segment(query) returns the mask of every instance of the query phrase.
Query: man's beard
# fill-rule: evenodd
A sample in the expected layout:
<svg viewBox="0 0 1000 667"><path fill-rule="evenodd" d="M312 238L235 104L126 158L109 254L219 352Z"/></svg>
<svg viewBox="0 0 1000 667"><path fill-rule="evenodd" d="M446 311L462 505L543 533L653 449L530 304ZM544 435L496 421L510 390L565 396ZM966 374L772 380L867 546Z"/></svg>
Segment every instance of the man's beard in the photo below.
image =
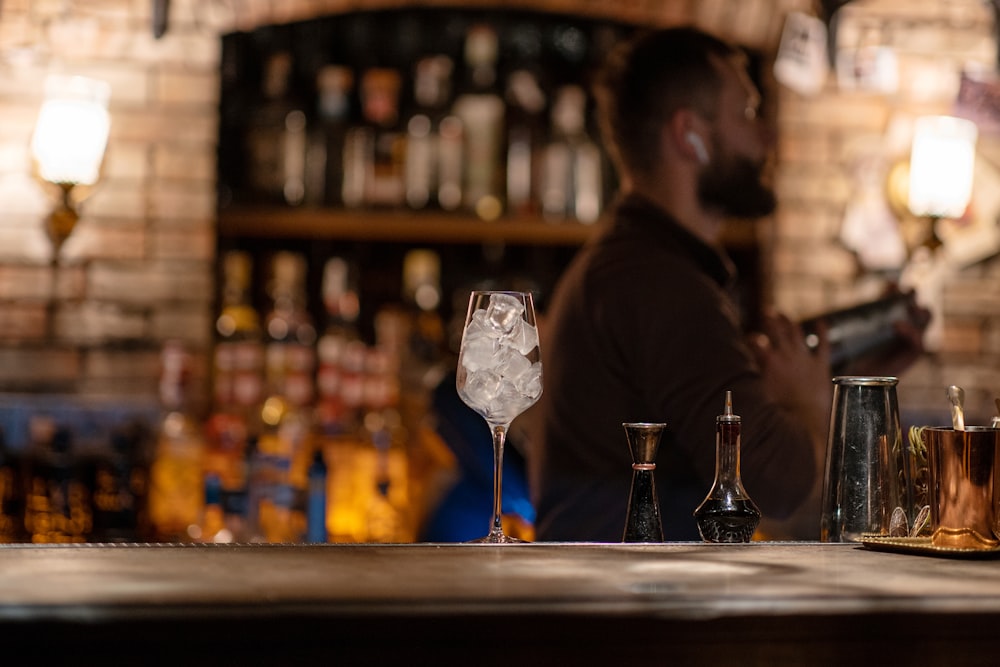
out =
<svg viewBox="0 0 1000 667"><path fill-rule="evenodd" d="M717 148L715 155L719 157L715 162L704 167L699 177L698 186L699 199L703 207L720 211L726 216L738 218L756 218L771 214L776 209L776 197L772 188L765 183L763 176L764 166L742 156L726 155Z"/></svg>

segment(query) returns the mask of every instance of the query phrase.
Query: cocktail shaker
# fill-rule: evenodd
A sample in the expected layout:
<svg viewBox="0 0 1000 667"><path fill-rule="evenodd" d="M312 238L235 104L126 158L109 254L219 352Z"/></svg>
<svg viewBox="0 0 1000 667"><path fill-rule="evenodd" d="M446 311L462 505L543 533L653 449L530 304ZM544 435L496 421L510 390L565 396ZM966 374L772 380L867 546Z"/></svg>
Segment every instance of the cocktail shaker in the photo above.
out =
<svg viewBox="0 0 1000 667"><path fill-rule="evenodd" d="M899 293L872 301L829 312L803 320L800 324L805 335L807 347L815 348L818 343L816 332L820 320L826 324L831 353L831 366L835 369L850 361L892 345L896 339L895 326L897 322L910 320L914 305L913 293Z"/></svg>
<svg viewBox="0 0 1000 667"><path fill-rule="evenodd" d="M833 378L834 387L826 461L821 513L820 540L826 542L858 541L865 534L888 535L892 514L897 507L902 508L908 523L913 521L912 457L908 445L902 440L896 389L898 381L896 377L852 377L842 376Z"/></svg>

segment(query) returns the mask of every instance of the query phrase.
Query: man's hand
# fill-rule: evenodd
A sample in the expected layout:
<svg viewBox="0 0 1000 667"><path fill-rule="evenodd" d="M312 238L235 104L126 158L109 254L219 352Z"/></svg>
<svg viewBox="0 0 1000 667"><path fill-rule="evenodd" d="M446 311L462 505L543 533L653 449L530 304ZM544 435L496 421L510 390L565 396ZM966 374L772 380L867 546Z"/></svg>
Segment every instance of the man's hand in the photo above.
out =
<svg viewBox="0 0 1000 667"><path fill-rule="evenodd" d="M890 348L880 350L847 363L837 371L841 375L890 376L899 376L924 354L925 350L923 340L925 331L931 320L931 312L917 303L911 291L908 306L908 319L894 322L895 338Z"/></svg>
<svg viewBox="0 0 1000 667"><path fill-rule="evenodd" d="M828 427L829 412L832 393L830 362L830 348L826 326L821 323L816 330L818 344L814 350L807 347L801 327L782 314L770 312L765 314L763 322L763 332L751 338L751 345L761 371L765 388L777 403L805 418L814 431L825 434Z"/></svg>

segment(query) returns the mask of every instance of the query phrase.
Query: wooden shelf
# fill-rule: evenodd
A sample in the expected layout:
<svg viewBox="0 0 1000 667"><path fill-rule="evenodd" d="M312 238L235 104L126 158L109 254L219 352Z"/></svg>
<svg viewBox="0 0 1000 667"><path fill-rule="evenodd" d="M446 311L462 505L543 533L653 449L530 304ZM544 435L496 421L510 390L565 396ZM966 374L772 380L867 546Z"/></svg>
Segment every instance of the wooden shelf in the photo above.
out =
<svg viewBox="0 0 1000 667"><path fill-rule="evenodd" d="M549 223L540 218L506 218L490 222L463 215L431 212L325 209L313 208L241 207L222 211L219 215L219 236L225 238L287 238L327 240L331 239L411 243L466 243L499 242L529 245L581 245L597 230L595 226L570 221Z"/></svg>
<svg viewBox="0 0 1000 667"><path fill-rule="evenodd" d="M599 225L587 225L571 221L549 222L539 217L504 218L494 221L485 221L466 215L435 212L356 210L321 208L245 207L225 209L219 213L218 232L221 238L348 240L408 243L474 243L501 242L519 245L580 246L598 231ZM728 224L723 234L723 242L729 247L751 247L756 245L755 225L751 222L735 221Z"/></svg>

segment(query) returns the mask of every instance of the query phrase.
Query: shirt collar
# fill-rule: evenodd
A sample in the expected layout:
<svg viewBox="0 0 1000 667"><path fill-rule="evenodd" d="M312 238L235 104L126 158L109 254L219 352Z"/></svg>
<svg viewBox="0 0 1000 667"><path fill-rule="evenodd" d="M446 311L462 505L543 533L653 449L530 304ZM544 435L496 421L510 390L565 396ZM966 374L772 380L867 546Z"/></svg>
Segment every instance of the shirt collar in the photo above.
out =
<svg viewBox="0 0 1000 667"><path fill-rule="evenodd" d="M663 243L676 249L692 258L701 269L720 285L727 288L732 286L736 279L736 269L729 257L721 250L709 245L686 229L664 210L645 197L634 193L625 196L615 204L613 230L639 230L652 235Z"/></svg>

